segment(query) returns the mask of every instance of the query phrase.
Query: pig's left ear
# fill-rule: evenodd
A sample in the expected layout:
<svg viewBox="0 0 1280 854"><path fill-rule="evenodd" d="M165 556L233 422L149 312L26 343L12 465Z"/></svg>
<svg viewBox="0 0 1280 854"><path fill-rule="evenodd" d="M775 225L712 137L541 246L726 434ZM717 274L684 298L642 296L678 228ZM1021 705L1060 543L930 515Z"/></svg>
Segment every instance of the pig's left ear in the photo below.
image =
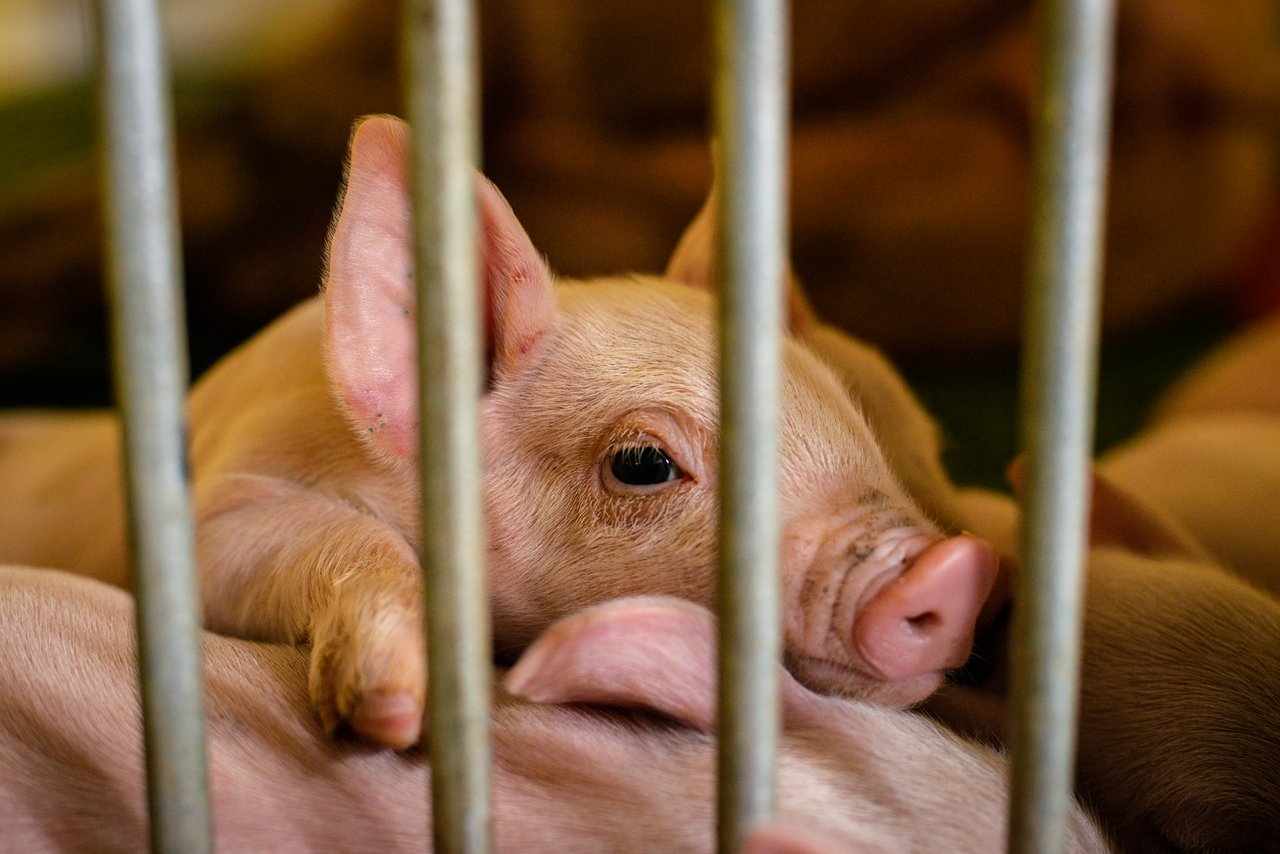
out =
<svg viewBox="0 0 1280 854"><path fill-rule="evenodd" d="M720 168L718 150L712 147L713 181L708 196L701 209L680 238L665 271L665 277L708 291L715 290L719 258L716 233L718 228L721 190ZM784 274L788 331L801 338L817 321L789 263Z"/></svg>
<svg viewBox="0 0 1280 854"><path fill-rule="evenodd" d="M412 230L408 172L410 131L404 121L379 115L362 121L353 132L343 196L330 238L324 293L326 308L325 358L329 379L357 429L382 450L397 458L417 456L418 407L415 286L413 275ZM554 310L551 274L499 192L479 174L475 181L480 267L492 375L500 375L550 327Z"/></svg>

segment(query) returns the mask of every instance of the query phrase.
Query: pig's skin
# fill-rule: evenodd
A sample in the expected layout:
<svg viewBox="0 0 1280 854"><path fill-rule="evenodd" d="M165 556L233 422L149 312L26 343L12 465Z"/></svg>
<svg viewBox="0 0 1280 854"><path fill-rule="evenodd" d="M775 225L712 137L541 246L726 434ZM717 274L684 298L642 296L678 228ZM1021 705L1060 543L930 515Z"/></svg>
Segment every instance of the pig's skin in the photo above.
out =
<svg viewBox="0 0 1280 854"><path fill-rule="evenodd" d="M1091 552L1085 615L1077 779L1081 794L1107 819L1126 849L1160 851L1171 845L1175 850L1280 851L1280 604L1212 564L1171 557L1150 557L1116 549L1098 549Z"/></svg>
<svg viewBox="0 0 1280 854"><path fill-rule="evenodd" d="M425 678L419 600L416 437L405 128L391 119L372 119L357 128L341 211L335 222L323 299L303 304L217 365L192 391L188 410L205 624L216 631L248 639L312 641L311 691L326 725L348 724L375 741L403 748L417 739ZM510 657L553 620L598 601L633 594L668 594L710 604L714 582L717 399L712 301L706 290L655 277L557 283L494 187L479 180L477 194L489 318L490 382L482 407L491 599L497 651ZM943 532L916 507L880 452L866 419L831 370L806 347L789 337L783 355L780 480L782 497L784 630L789 662L808 684L901 706L922 700L967 656L975 616L993 581L994 555L970 537L938 542ZM679 466L671 481L651 486L624 485L610 473L613 454L636 445L660 448ZM13 558L87 571L55 541L52 550L11 549ZM91 571L118 583L125 561L119 552ZM15 467L32 455L16 444L5 451Z"/></svg>
<svg viewBox="0 0 1280 854"><path fill-rule="evenodd" d="M1110 477L1177 519L1209 552L1248 581L1280 598L1280 429L1280 320L1278 316L1238 335L1203 360L1159 400L1152 424L1135 438L1107 454L1100 466Z"/></svg>
<svg viewBox="0 0 1280 854"><path fill-rule="evenodd" d="M524 703L498 691L494 723L495 838L498 851L711 851L714 820L712 736L679 720L704 721L711 712L711 616L694 605L648 601L609 607L624 616L602 639L600 613L569 621L536 647L543 662L522 662L521 688L530 692L593 693L604 699L675 715L675 722L646 714ZM0 683L0 838L12 851L139 850L145 845L145 806L129 598L119 590L62 573L0 567ZM426 769L420 755L375 751L326 738L308 712L305 656L294 647L246 642L205 633L209 749L216 844L226 851L423 850L427 831ZM817 697L789 681L786 730L781 743L779 820L838 850L987 852L999 849L1004 831L1004 762L998 754L965 743L917 716L844 700ZM1101 836L1077 807L1072 817L1072 851L1105 851ZM629 617L635 609L658 615L660 622ZM801 850L827 850L814 841Z"/></svg>
<svg viewBox="0 0 1280 854"><path fill-rule="evenodd" d="M1280 607L1233 577L1217 560L1260 588L1280 595L1280 524L1280 454L1267 451L1280 448L1280 324L1279 319L1225 347L1165 396L1155 427L1103 460L1094 502L1093 549L1089 552L1077 778L1081 792L1135 849L1202 848L1255 850L1280 836ZM893 371L863 345L833 331L808 338L858 397L891 465L919 502L956 527L975 531L1004 554L1016 554L1019 511L1009 498L986 491L953 489L941 473L936 429ZM947 688L930 702L930 710L965 733L999 742L1004 736L1004 649L998 645L983 650L994 671L986 692ZM1011 593L1003 578L984 613L988 618Z"/></svg>
<svg viewBox="0 0 1280 854"><path fill-rule="evenodd" d="M1076 779L1078 792L1112 831L1124 850L1280 850L1280 679L1280 605L1217 564L1166 514L1098 474L1095 479L1091 525L1094 545L1088 553ZM961 731L998 742L1004 738L1002 647L986 649L998 664L985 692L946 688L930 702L930 711ZM1018 522L1016 508L1009 507L1003 532L984 530L998 549L1012 548ZM982 509L993 520L997 514L991 507Z"/></svg>

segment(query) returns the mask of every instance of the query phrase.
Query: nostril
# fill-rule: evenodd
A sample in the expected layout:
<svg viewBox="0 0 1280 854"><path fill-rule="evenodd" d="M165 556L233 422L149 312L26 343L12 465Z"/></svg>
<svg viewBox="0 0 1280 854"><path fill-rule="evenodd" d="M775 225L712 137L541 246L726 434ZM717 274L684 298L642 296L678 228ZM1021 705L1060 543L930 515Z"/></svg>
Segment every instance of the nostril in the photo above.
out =
<svg viewBox="0 0 1280 854"><path fill-rule="evenodd" d="M932 610L922 614L905 618L904 623L910 633L920 636L926 636L932 634L943 622L942 616Z"/></svg>

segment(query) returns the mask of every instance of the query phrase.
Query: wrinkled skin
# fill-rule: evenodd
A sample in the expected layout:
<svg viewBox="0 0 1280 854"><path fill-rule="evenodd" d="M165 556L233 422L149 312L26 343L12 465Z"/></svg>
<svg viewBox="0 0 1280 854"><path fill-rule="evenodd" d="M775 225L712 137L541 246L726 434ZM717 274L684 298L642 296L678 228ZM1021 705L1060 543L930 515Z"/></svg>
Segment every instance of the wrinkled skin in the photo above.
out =
<svg viewBox="0 0 1280 854"><path fill-rule="evenodd" d="M345 192L333 227L323 297L301 305L217 365L193 390L188 407L202 594L207 628L239 638L311 642L310 690L323 723L396 748L417 742L426 684L420 600L415 350L406 168L408 131L394 118L372 118L354 133ZM508 661L550 622L596 602L634 594L662 594L713 604L718 430L709 214L692 224L664 276L557 282L495 187L477 178L476 192L488 345L487 386L481 405L490 597L497 657ZM920 702L968 655L975 622L996 577L996 557L986 544L971 536L951 536L946 516L920 509L892 468L913 437L902 436L888 457L863 410L863 401L805 342L808 322L798 294L782 356L779 470L784 645L789 665L808 686L899 707ZM27 490L32 508L55 499L89 506L74 536L28 536L21 513L0 537L4 559L64 567L122 584L125 555L84 552L78 537L120 544L118 503L65 495L66 472L17 439L0 449L0 472ZM98 422L97 466L110 467L113 428ZM27 438L65 429L37 421ZM94 480L82 459L80 480Z"/></svg>
<svg viewBox="0 0 1280 854"><path fill-rule="evenodd" d="M494 832L497 851L712 851L714 830L713 619L705 609L678 600L647 599L614 603L560 623L533 647L508 679L512 690L541 700L529 703L497 689L494 713ZM14 851L138 850L146 844L146 817L129 598L117 589L59 572L0 566L0 726L0 835ZM424 850L428 833L427 770L421 753L402 755L326 739L307 709L307 660L295 647L242 641L204 633L209 756L216 846L227 851ZM748 851L988 852L1001 846L1005 817L1004 760L995 752L967 744L916 715L812 694L783 675L785 728L780 744L778 825L760 829ZM1068 851L1107 851L1098 831L1078 807L1073 807Z"/></svg>

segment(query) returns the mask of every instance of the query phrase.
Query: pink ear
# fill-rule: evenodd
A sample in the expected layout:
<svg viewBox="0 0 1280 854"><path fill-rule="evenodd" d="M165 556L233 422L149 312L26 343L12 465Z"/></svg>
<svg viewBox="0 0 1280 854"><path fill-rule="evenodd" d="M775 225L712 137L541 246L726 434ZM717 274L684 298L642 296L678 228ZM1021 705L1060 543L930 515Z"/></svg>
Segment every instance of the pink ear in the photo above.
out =
<svg viewBox="0 0 1280 854"><path fill-rule="evenodd" d="M416 370L416 335L411 216L408 175L409 131L405 122L380 115L363 120L353 133L344 193L331 234L325 285L326 321L325 355L329 378L358 430L393 457L416 457L418 414ZM477 176L476 191L482 279L485 288L495 373L524 352L549 325L553 309L551 275L499 192L481 176Z"/></svg>
<svg viewBox="0 0 1280 854"><path fill-rule="evenodd" d="M709 732L715 725L715 618L705 607L669 597L640 597L606 602L559 621L539 637L508 674L505 685L509 691L537 703L581 703L650 709L667 715L691 727Z"/></svg>
<svg viewBox="0 0 1280 854"><path fill-rule="evenodd" d="M665 277L707 291L715 289L719 258L716 244L719 221L721 186L720 160L717 147L712 145L713 177L712 187L704 204L680 238L665 271ZM789 329L793 335L803 335L816 321L812 310L789 264L785 274L785 282Z"/></svg>
<svg viewBox="0 0 1280 854"><path fill-rule="evenodd" d="M512 693L538 703L581 703L653 710L700 731L713 731L716 725L716 618L703 606L672 597L652 596L611 600L561 620L539 636L508 674L505 687ZM785 719L795 721L814 711L814 696L779 666L779 699Z"/></svg>
<svg viewBox="0 0 1280 854"><path fill-rule="evenodd" d="M490 337L491 372L497 379L524 355L552 325L555 308L552 274L546 262L536 250L505 199L494 185L482 176L476 175L476 204L480 222L482 278L486 285L488 310L487 330Z"/></svg>

